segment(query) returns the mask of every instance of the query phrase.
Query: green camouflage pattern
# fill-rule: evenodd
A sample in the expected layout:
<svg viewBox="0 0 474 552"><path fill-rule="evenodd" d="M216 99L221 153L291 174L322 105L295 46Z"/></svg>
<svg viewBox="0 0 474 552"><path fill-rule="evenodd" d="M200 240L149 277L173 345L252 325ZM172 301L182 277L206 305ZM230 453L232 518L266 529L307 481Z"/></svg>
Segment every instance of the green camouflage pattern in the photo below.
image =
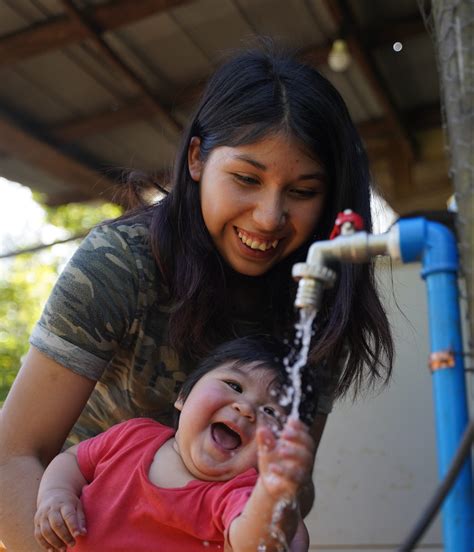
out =
<svg viewBox="0 0 474 552"><path fill-rule="evenodd" d="M69 437L67 444L73 444L102 432L117 423L135 417L148 417L167 425L172 425L173 406L179 387L194 366L187 360L179 357L167 342L170 302L167 290L160 281L160 276L149 245L149 234L146 222L132 221L114 221L94 229L83 242L59 277L30 340L31 344L48 356L76 373L97 381L95 388ZM319 403L319 410L326 413L331 409L331 401L322 396Z"/></svg>
<svg viewBox="0 0 474 552"><path fill-rule="evenodd" d="M179 387L192 367L177 355L166 342L169 314L169 303L166 289L160 285L157 268L150 251L147 226L140 223L117 222L94 229L87 237L60 276L31 337L31 344L72 371L98 381L82 414L71 432L69 443L74 443L97 434L114 424L133 417L149 417L167 425L172 425L173 404Z"/></svg>

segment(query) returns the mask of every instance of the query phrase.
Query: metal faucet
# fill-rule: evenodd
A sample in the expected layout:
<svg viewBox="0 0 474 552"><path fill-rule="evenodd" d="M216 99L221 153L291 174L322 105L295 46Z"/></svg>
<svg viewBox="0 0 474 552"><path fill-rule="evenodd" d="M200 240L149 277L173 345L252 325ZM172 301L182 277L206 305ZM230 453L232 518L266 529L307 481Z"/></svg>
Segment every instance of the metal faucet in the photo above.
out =
<svg viewBox="0 0 474 552"><path fill-rule="evenodd" d="M354 263L362 263L370 261L375 255L389 255L393 258L400 258L398 225L394 225L388 232L381 234L369 234L364 231L357 231L357 225L347 220L352 212L348 210L338 215L343 221L340 227L339 235L333 239L314 242L309 248L306 262L293 265L292 274L294 279L299 283L294 305L299 308L311 307L319 310L321 303L324 289L328 289L334 285L336 278L336 273L326 265L332 261L340 261Z"/></svg>

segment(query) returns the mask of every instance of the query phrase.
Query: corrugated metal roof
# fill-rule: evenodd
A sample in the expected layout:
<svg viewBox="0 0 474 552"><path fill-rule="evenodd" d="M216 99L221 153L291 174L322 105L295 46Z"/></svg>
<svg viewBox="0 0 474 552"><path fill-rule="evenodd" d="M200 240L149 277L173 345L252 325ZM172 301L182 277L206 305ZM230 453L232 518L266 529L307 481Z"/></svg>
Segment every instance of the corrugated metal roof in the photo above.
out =
<svg viewBox="0 0 474 552"><path fill-rule="evenodd" d="M394 207L404 211L402 197L411 186L397 184L388 172L396 161L393 152L403 139L413 146L412 166L427 161L417 157L417 113L429 113L430 128L439 132L439 88L432 42L421 21L416 0L387 0L383 2L324 0L115 0L73 2L69 0L4 0L0 5L0 122L4 131L0 141L0 175L19 181L45 193L51 203L88 199L103 188L80 178L104 179L103 171L113 167L129 167L159 171L167 168L172 162L178 135L177 126L183 125L192 104L190 100L219 61L225 54L254 40L256 35L266 35L285 45L300 49L339 89L366 141L374 170ZM327 54L333 40L345 35L353 56L352 64L345 73L334 73L327 64ZM394 53L391 44L398 31L404 46L400 53ZM33 145L40 146L44 154L41 160L27 152ZM71 5L87 18L85 24L72 14ZM167 121L150 103L158 102L167 115ZM75 178L67 179L68 166ZM446 176L446 196L450 186ZM419 167L406 178L420 172Z"/></svg>

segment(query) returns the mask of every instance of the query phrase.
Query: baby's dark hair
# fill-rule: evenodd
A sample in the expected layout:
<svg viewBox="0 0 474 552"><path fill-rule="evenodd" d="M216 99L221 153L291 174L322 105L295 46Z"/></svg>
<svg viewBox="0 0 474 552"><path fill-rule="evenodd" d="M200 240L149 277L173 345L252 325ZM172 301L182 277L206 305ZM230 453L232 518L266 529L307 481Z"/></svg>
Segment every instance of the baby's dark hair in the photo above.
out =
<svg viewBox="0 0 474 552"><path fill-rule="evenodd" d="M284 394L286 389L291 385L289 374L284 362L284 358L291 358L291 348L280 340L268 335L254 335L235 339L225 342L217 347L205 358L200 362L195 370L189 375L180 388L179 396L184 403L195 385L203 376L226 363L230 363L235 367L246 365L251 363L255 365L255 369L261 368L271 370L275 377L274 381ZM304 397L300 406L300 418L309 425L312 421L316 412L317 396L311 386L311 396L308 392ZM309 368L303 372L303 389L307 388ZM174 410L174 427L178 426L180 411Z"/></svg>

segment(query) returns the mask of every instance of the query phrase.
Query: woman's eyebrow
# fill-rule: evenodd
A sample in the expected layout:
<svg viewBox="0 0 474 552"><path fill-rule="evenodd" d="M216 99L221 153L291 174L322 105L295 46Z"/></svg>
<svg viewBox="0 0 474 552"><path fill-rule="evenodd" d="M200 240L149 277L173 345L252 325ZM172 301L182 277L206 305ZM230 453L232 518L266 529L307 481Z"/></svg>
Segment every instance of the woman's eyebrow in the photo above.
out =
<svg viewBox="0 0 474 552"><path fill-rule="evenodd" d="M237 154L232 156L234 159L246 162L250 164L256 168L264 171L267 170L267 166L254 159L250 157L245 154Z"/></svg>
<svg viewBox="0 0 474 552"><path fill-rule="evenodd" d="M300 175L297 180L315 180L326 181L326 175L324 171L317 171L317 172L306 174Z"/></svg>
<svg viewBox="0 0 474 552"><path fill-rule="evenodd" d="M266 171L268 167L264 164L245 154L237 154L232 156L236 160L242 161L248 163L259 170ZM326 181L326 176L325 171L321 170L313 173L304 174L300 175L297 179L298 181L305 180L317 180Z"/></svg>

